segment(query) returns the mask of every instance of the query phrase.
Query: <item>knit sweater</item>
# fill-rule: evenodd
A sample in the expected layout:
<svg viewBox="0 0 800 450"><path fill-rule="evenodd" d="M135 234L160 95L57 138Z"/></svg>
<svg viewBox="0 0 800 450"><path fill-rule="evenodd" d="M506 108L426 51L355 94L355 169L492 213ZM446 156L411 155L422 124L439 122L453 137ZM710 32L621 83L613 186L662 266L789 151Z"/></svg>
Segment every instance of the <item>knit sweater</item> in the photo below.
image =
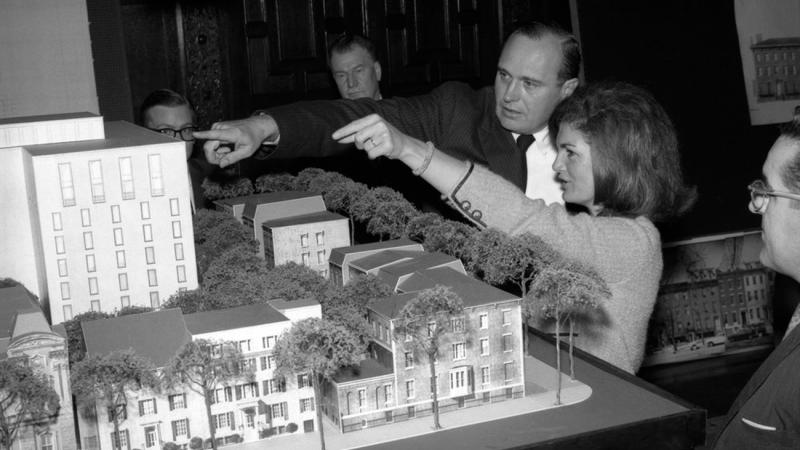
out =
<svg viewBox="0 0 800 450"><path fill-rule="evenodd" d="M594 269L610 288L611 296L602 306L607 320L602 323L576 324L576 346L630 373L636 373L643 359L648 321L654 307L663 265L659 232L646 217L627 218L620 217L592 216L586 213L572 214L559 204L545 205L544 201L528 199L517 187L483 167L466 163L464 173L459 182L449 190L448 196L453 205L478 226L498 229L512 235L528 232L537 235L565 257L581 262Z"/></svg>

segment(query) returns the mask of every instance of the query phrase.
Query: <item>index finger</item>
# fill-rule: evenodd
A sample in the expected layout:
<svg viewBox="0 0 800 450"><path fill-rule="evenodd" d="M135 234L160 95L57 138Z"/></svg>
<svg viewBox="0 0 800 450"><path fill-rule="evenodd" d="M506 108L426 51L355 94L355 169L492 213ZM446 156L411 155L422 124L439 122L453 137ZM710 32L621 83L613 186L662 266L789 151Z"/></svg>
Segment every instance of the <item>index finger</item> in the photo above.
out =
<svg viewBox="0 0 800 450"><path fill-rule="evenodd" d="M343 143L352 143L354 140L354 135L366 127L383 119L377 114L372 114L353 121L341 128L337 130L332 134L332 138Z"/></svg>

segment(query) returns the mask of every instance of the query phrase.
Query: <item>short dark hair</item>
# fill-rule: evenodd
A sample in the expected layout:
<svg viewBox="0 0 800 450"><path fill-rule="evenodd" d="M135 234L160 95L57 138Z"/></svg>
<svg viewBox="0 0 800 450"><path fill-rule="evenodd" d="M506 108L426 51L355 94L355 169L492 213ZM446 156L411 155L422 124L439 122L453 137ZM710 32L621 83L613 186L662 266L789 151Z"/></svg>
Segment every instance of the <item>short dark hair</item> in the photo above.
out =
<svg viewBox="0 0 800 450"><path fill-rule="evenodd" d="M356 34L345 33L334 39L329 46L328 51L328 64L330 67L330 63L333 53L344 53L356 46L361 47L367 52L374 61L378 61L375 44L371 40L363 36Z"/></svg>
<svg viewBox="0 0 800 450"><path fill-rule="evenodd" d="M164 106L171 107L187 105L194 115L194 108L187 98L173 90L167 89L158 89L151 92L144 100L139 109L139 124L144 125L145 121L145 115L150 108L157 106Z"/></svg>
<svg viewBox="0 0 800 450"><path fill-rule="evenodd" d="M523 35L533 40L537 40L547 36L552 36L560 41L562 52L562 65L558 73L559 81L564 82L568 80L579 76L582 57L579 43L573 34L569 33L557 24L548 24L532 21L519 22L514 25L506 41L515 35Z"/></svg>
<svg viewBox="0 0 800 450"><path fill-rule="evenodd" d="M798 150L792 159L787 162L782 170L781 177L784 185L792 192L800 192L800 106L796 106L794 111L794 115L792 120L781 125L780 130L780 138L793 141Z"/></svg>
<svg viewBox="0 0 800 450"><path fill-rule="evenodd" d="M631 84L616 82L603 82L577 88L573 94L558 105L550 119L549 125L551 136L556 137L560 124L568 124L582 133L590 147L595 189L595 203L604 205L602 215L645 216L654 221L662 221L680 215L690 207L696 198L696 189L684 185L677 138L672 122L663 108L649 92Z"/></svg>

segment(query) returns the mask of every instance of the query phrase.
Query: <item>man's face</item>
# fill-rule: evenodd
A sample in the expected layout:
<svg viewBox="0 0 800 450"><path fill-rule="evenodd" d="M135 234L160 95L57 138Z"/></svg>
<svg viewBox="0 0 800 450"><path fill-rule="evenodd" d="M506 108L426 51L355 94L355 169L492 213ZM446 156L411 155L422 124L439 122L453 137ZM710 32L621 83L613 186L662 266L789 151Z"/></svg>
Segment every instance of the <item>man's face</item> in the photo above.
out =
<svg viewBox="0 0 800 450"><path fill-rule="evenodd" d="M797 278L800 273L800 240L796 237L800 228L800 201L787 198L771 196L762 217L762 237L764 245L760 254L760 260L764 265L777 271ZM797 141L781 137L775 143L771 149L763 166L763 172L767 186L776 191L790 191L784 183L781 177L782 171L786 165L800 150L800 145Z"/></svg>
<svg viewBox="0 0 800 450"><path fill-rule="evenodd" d="M373 60L363 47L355 45L345 52L335 52L331 54L330 64L332 74L342 98L351 99L366 98L381 99L379 83L381 76L381 67L379 62Z"/></svg>
<svg viewBox="0 0 800 450"><path fill-rule="evenodd" d="M557 76L562 64L562 54L561 45L555 37L547 36L534 40L520 34L510 36L504 47L498 63L498 67L495 80L496 114L502 126L509 131L522 134L531 134L543 129L557 104L572 93L577 86L578 80L573 78L562 83Z"/></svg>
<svg viewBox="0 0 800 450"><path fill-rule="evenodd" d="M194 126L194 114L190 107L186 105L172 106L157 105L147 110L144 115L144 123L145 127L155 130L166 129L180 130L185 128ZM194 139L185 141L186 149L186 157L188 160L193 151ZM191 132L187 135L191 136ZM176 138L180 139L180 135Z"/></svg>

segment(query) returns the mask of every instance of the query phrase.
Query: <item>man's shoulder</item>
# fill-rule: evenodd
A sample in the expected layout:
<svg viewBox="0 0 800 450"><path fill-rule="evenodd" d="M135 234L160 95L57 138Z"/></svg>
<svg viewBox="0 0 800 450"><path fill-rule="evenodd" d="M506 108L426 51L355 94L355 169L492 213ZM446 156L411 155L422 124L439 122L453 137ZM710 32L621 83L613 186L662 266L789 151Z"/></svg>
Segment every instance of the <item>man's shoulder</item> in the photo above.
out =
<svg viewBox="0 0 800 450"><path fill-rule="evenodd" d="M456 94L471 96L483 96L493 94L493 86L487 86L476 89L464 82L458 81L448 81L433 89L432 93L444 93L449 95Z"/></svg>

